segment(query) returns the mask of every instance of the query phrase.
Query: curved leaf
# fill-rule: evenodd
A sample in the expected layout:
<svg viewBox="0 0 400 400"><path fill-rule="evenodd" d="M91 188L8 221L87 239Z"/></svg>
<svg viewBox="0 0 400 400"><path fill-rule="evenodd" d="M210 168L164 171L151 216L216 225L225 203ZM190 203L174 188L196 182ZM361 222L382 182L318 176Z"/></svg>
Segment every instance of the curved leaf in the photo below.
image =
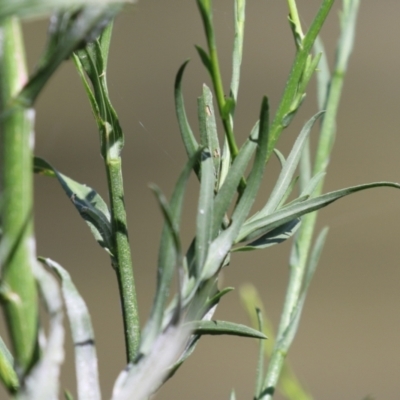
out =
<svg viewBox="0 0 400 400"><path fill-rule="evenodd" d="M161 237L158 258L157 289L151 312L151 316L144 329L142 337L142 342L140 348L140 352L145 354L151 349L151 344L161 330L165 304L169 296L170 287L176 264L176 252L173 246L173 237L167 223L165 223L163 229ZM198 161L201 152L201 148L188 160L175 186L170 202L169 206L173 220L174 226L178 227L180 222L186 185L193 167Z"/></svg>
<svg viewBox="0 0 400 400"><path fill-rule="evenodd" d="M257 215L257 219L265 216L275 211L289 187L300 159L301 153L312 128L317 119L323 114L323 111L313 116L304 126L296 140L290 153L283 167L276 183L268 201L264 207L260 211Z"/></svg>
<svg viewBox="0 0 400 400"><path fill-rule="evenodd" d="M200 279L204 280L208 279L216 273L222 265L235 239L239 233L243 223L247 216L254 202L256 194L260 186L264 170L267 150L268 146L269 128L269 110L268 99L264 96L261 108L257 151L252 170L251 170L247 185L233 213L231 225L224 231L211 243L208 256Z"/></svg>
<svg viewBox="0 0 400 400"><path fill-rule="evenodd" d="M99 194L95 190L88 186L81 184L55 170L49 163L35 156L34 161L34 172L50 176L55 176L81 216L86 221L96 240L112 257L113 255L113 243L111 222L110 213L106 204Z"/></svg>
<svg viewBox="0 0 400 400"><path fill-rule="evenodd" d="M213 233L213 238L216 237L221 226L224 216L232 202L237 191L238 186L245 171L257 146L259 123L257 122L253 128L249 137L240 150L233 163L230 167L223 183L215 198L214 208Z"/></svg>
<svg viewBox="0 0 400 400"><path fill-rule="evenodd" d="M19 382L17 374L14 368L14 360L12 355L4 342L0 336L0 378L3 383L7 389L11 392L15 392L19 386Z"/></svg>
<svg viewBox="0 0 400 400"><path fill-rule="evenodd" d="M62 283L61 287L67 313L69 319L75 353L75 368L77 384L77 390L78 400L100 400L101 398L98 373L97 360L93 330L90 315L86 305L83 299L77 290L68 272L57 263L47 258L39 259L57 273Z"/></svg>
<svg viewBox="0 0 400 400"><path fill-rule="evenodd" d="M196 276L199 276L204 265L212 238L212 229L214 217L214 213L213 209L214 201L215 173L214 169L213 158L208 149L206 149L202 152L201 167L201 177L199 199L196 222L195 256L196 262Z"/></svg>
<svg viewBox="0 0 400 400"><path fill-rule="evenodd" d="M187 154L189 158L193 157L199 146L190 126L189 122L187 118L185 108L183 95L182 90L182 82L183 74L187 65L190 60L186 60L179 69L176 76L174 88L175 104L176 113L179 126L183 143L185 147Z"/></svg>
<svg viewBox="0 0 400 400"><path fill-rule="evenodd" d="M37 281L47 309L50 318L48 338L41 355L40 359L25 378L21 390L18 395L18 400L55 400L58 396L60 371L61 365L64 359L64 340L63 311L60 290L56 279L48 272L44 268L40 263L36 262L32 264L34 275Z"/></svg>
<svg viewBox="0 0 400 400"><path fill-rule="evenodd" d="M266 248L283 242L293 236L299 227L301 222L301 218L296 218L290 221L285 224L274 229L261 236L261 237L249 243L244 246L239 247L232 250L233 252L238 251L248 251Z"/></svg>
<svg viewBox="0 0 400 400"><path fill-rule="evenodd" d="M200 321L196 321L185 324L187 326L196 334L201 335L228 335L248 337L262 339L267 339L267 337L261 332L255 329L248 327L244 325L225 321L218 321L212 320L210 321L204 320Z"/></svg>
<svg viewBox="0 0 400 400"><path fill-rule="evenodd" d="M219 176L220 163L221 159L220 149L216 123L211 91L207 85L203 84L203 92L202 96L198 98L198 110L199 122L201 145L204 147L209 149L213 159L215 173L215 177L218 178Z"/></svg>
<svg viewBox="0 0 400 400"><path fill-rule="evenodd" d="M393 187L399 189L400 185L392 182L374 182L376 183L365 184L351 187L339 190L306 200L302 202L289 205L279 210L272 214L249 223L244 224L235 242L237 243L246 240L250 240L262 235L271 230L305 214L306 214L324 207L333 202L343 197L356 192L376 187Z"/></svg>

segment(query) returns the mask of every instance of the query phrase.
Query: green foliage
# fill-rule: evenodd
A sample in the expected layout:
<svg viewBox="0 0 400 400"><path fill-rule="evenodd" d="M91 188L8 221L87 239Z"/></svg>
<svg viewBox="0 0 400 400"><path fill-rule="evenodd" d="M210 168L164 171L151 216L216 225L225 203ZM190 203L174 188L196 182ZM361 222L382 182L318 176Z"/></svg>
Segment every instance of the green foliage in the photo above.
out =
<svg viewBox="0 0 400 400"><path fill-rule="evenodd" d="M197 0L208 48L195 47L212 81L212 90L205 85L198 100L198 133L192 130L185 109L182 86L187 60L177 71L174 91L176 113L182 139L188 158L169 201L157 185L151 185L164 221L157 262L157 286L150 315L142 330L140 329L124 199L121 158L124 135L109 95L106 76L113 17L120 11L124 2L102 1L97 2L21 0L0 4L0 34L10 35L16 19L45 14L55 9L50 25L48 43L36 70L25 85L13 70L19 66L10 48L0 41L1 93L0 122L5 133L1 139L5 154L13 154L4 163L3 179L8 185L2 198L2 233L0 247L1 274L0 291L13 346L10 352L0 337L0 377L9 391L19 399L52 399L58 397L60 368L63 360L63 302L67 313L75 350L78 399L100 400L100 393L94 335L89 313L67 270L48 258L39 258L47 269L35 260L30 212L32 207L31 171L55 178L89 227L95 239L109 254L119 282L128 366L117 376L112 395L113 400L148 399L165 381L169 379L192 353L202 335L232 335L259 339L254 399L271 399L277 386L288 399L310 399L287 364L286 356L297 332L303 306L327 236L327 228L322 230L312 246L316 211L349 194L375 187L400 188L398 184L387 182L369 183L322 194L322 187L334 139L336 114L345 72L353 44L358 0L344 0L341 18L341 31L334 74L330 77L322 43L318 36L334 0L322 0L319 10L307 32L303 33L295 0L288 0L289 21L296 47L295 59L276 113L271 119L268 97L261 98L259 117L243 145L238 146L234 125L238 96L244 37L245 0L235 0L232 72L229 91L224 90L217 50L211 0ZM78 183L39 158L33 158L28 140L15 152L16 131L29 138L33 131L32 106L46 83L62 62L72 57L86 93L97 125L108 184L109 204L91 187ZM285 303L276 337L256 293L248 288L241 293L252 322L252 327L212 319L219 301L234 288L219 289L220 271L227 267L237 251L262 250L292 237L294 241L289 262L290 274ZM286 158L275 148L283 129L289 126L306 97L308 85L318 67L321 71L317 79L319 110L303 127ZM199 186L195 236L186 251L182 246L180 225L186 188L192 171L197 175ZM282 167L271 194L259 211L251 214L270 156L274 151ZM37 330L39 323L36 284L49 315L48 341L39 349ZM309 136L318 118L321 123L313 169L309 146ZM24 180L28 182L28 191L21 193L12 190ZM19 251L29 242L31 250L19 258ZM29 208L14 199L22 195L26 196ZM174 275L177 279L177 288L169 303ZM223 130L223 144L218 135L218 116ZM14 300L17 295L23 299L22 306ZM20 213L25 219L8 217ZM29 323L29 331L24 328L25 318ZM270 359L264 368L264 354ZM64 397L72 399L67 390ZM237 398L233 390L230 399Z"/></svg>

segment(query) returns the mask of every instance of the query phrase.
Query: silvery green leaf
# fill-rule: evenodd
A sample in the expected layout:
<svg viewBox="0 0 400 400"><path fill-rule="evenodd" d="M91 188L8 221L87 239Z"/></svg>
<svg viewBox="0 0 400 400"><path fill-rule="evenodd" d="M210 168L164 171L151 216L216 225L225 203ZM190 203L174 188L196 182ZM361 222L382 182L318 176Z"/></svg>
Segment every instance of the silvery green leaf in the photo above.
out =
<svg viewBox="0 0 400 400"><path fill-rule="evenodd" d="M253 128L249 137L243 145L228 171L223 184L215 197L214 212L213 229L212 227L213 238L215 238L219 231L225 214L228 210L229 206L231 205L237 191L238 186L242 177L246 170L253 154L257 147L258 134L259 128L259 123L257 122Z"/></svg>
<svg viewBox="0 0 400 400"><path fill-rule="evenodd" d="M219 235L211 244L205 265L202 272L201 280L207 280L219 270L228 254L235 239L239 233L241 227L251 209L260 186L264 170L268 145L269 127L269 110L268 99L264 97L262 103L261 109L257 150L253 166L245 189L232 215L230 226Z"/></svg>
<svg viewBox="0 0 400 400"><path fill-rule="evenodd" d="M300 218L296 218L268 232L257 239L243 246L238 247L233 249L232 251L248 251L266 248L283 242L293 236L300 226L301 220Z"/></svg>
<svg viewBox="0 0 400 400"><path fill-rule="evenodd" d="M196 334L203 335L228 335L248 337L255 338L264 339L268 338L261 332L255 329L246 326L241 324L238 324L226 321L209 320L203 320L201 321L195 321L184 324L186 325Z"/></svg>
<svg viewBox="0 0 400 400"><path fill-rule="evenodd" d="M183 143L186 151L189 158L193 157L199 146L191 128L186 114L183 95L182 90L182 84L183 74L187 65L190 60L186 60L182 65L178 71L175 80L175 87L174 91L175 101L175 106L177 118L180 130Z"/></svg>
<svg viewBox="0 0 400 400"><path fill-rule="evenodd" d="M110 213L106 204L99 194L95 190L88 186L81 184L62 174L45 161L35 156L34 161L34 172L41 174L56 177L67 195L81 216L86 222L91 230L97 242L113 257L113 246L112 231Z"/></svg>
<svg viewBox="0 0 400 400"><path fill-rule="evenodd" d="M61 365L64 360L64 342L63 311L60 290L56 279L48 272L44 268L39 262L33 263L33 272L37 282L49 315L49 329L48 338L39 360L25 378L21 389L17 396L17 400L53 400L58 398L60 369Z"/></svg>
<svg viewBox="0 0 400 400"><path fill-rule="evenodd" d="M68 272L57 263L47 258L40 260L55 271L60 278L62 284L61 288L67 313L69 319L75 353L75 368L77 384L77 400L100 400L101 396L99 382L97 360L93 330L90 315L86 305L83 299L77 290Z"/></svg>
<svg viewBox="0 0 400 400"><path fill-rule="evenodd" d="M296 202L281 209L263 218L260 218L243 226L236 240L236 244L245 240L249 237L258 237L275 228L303 215L322 208L335 201L343 197L356 192L376 187L389 187L400 188L399 184L391 182L376 182L368 184L360 185L347 188L328 193L314 198L311 198L299 203Z"/></svg>
<svg viewBox="0 0 400 400"><path fill-rule="evenodd" d="M301 153L306 142L306 140L315 122L324 112L319 112L310 119L304 126L294 144L289 156L285 162L274 188L267 203L260 211L257 215L257 218L261 218L275 211L282 198L285 194L292 180L300 159Z"/></svg>
<svg viewBox="0 0 400 400"><path fill-rule="evenodd" d="M135 0L13 0L11 1L5 0L0 1L0 19L12 16L17 16L20 18L35 18L47 16L54 12L55 9L60 9L76 7L100 5L109 5L115 3L135 3Z"/></svg>
<svg viewBox="0 0 400 400"><path fill-rule="evenodd" d="M165 331L160 334L154 342L148 354L140 359L137 364L132 365L128 365L128 368L121 372L116 381L113 389L112 400L146 400L158 389L165 379L169 372L169 370L179 358L183 352L190 336L190 332L180 324L176 325L170 325Z"/></svg>
<svg viewBox="0 0 400 400"><path fill-rule="evenodd" d="M197 212L196 225L195 253L196 265L196 276L200 275L202 269L207 256L208 251L212 238L212 230L214 218L214 198L215 174L213 158L208 149L204 149L201 155L201 175L199 199Z"/></svg>
<svg viewBox="0 0 400 400"><path fill-rule="evenodd" d="M170 293L170 287L172 278L177 264L176 253L173 243L173 235L166 222L162 231L158 258L157 279L157 289L151 312L151 316L143 331L140 352L146 354L150 348L153 340L161 331L164 309ZM186 185L191 172L198 160L202 149L195 152L187 162L175 186L169 205L172 216L174 222L174 226L178 227L180 222Z"/></svg>
<svg viewBox="0 0 400 400"><path fill-rule="evenodd" d="M0 379L9 391L14 392L19 388L19 382L17 374L14 368L14 360L12 355L8 349L2 338L0 336Z"/></svg>

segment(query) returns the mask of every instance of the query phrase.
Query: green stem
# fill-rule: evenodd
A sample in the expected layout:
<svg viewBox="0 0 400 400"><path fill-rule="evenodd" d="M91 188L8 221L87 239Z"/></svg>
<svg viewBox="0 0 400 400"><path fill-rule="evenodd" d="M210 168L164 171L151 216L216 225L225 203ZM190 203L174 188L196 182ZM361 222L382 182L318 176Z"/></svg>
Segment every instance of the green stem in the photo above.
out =
<svg viewBox="0 0 400 400"><path fill-rule="evenodd" d="M298 32L299 33L302 40L303 40L304 36L301 26L301 24L297 8L297 5L295 0L288 0L288 5L290 17L294 24L297 28Z"/></svg>
<svg viewBox="0 0 400 400"><path fill-rule="evenodd" d="M223 86L219 63L216 43L213 25L212 24L212 8L210 0L198 0L199 9L202 17L208 45L211 70L210 72L218 106L219 111L222 121L232 158L234 160L238 153L238 149L234 135L233 128L229 112L228 114L225 109L226 105L226 101Z"/></svg>
<svg viewBox="0 0 400 400"><path fill-rule="evenodd" d="M335 0L323 0L319 10L313 22L302 43L302 47L297 52L281 101L270 129L270 135L268 144L267 161L268 161L282 132L285 127L283 123L285 115L289 112L292 102L297 91L299 81L302 75L309 54L316 38Z"/></svg>
<svg viewBox="0 0 400 400"><path fill-rule="evenodd" d="M297 255L297 263L290 265L290 277L281 319L277 336L277 340L269 366L264 385L267 393L263 400L270 400L278 381L290 343L282 340L288 327L300 297L303 286L303 282L306 269L318 212L314 212L304 216L295 244ZM347 8L342 20L347 20L343 24L337 52L337 58L334 72L330 80L325 106L326 110L321 127L314 165L313 175L326 171L328 165L334 141L335 134L337 113L343 86L345 74L354 38L355 23L359 5L359 1L355 0L351 4L351 8ZM322 193L324 179L322 179L312 195L317 196Z"/></svg>
<svg viewBox="0 0 400 400"><path fill-rule="evenodd" d="M111 206L112 223L115 241L115 249L117 261L116 269L122 305L127 358L129 362L133 362L137 354L140 341L140 329L135 286L132 264L131 254L128 237L128 233L124 197L121 163L121 158L118 159L106 160L106 168L110 198Z"/></svg>
<svg viewBox="0 0 400 400"><path fill-rule="evenodd" d="M12 104L12 100L25 84L27 80L21 29L18 19L9 18L1 23L0 30L0 134L2 194L3 198L2 219L3 240L8 244L9 253L2 268L1 285L1 299L12 343L17 368L20 375L24 375L30 367L34 361L37 339L38 310L36 285L31 268L36 259L33 232L33 188L32 157L34 138L34 110L17 107Z"/></svg>

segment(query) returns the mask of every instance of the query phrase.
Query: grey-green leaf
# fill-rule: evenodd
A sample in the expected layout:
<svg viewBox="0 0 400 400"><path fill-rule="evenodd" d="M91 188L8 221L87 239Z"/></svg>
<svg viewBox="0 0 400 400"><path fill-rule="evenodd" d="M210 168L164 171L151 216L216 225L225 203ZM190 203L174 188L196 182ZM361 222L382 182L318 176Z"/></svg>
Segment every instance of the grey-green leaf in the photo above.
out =
<svg viewBox="0 0 400 400"><path fill-rule="evenodd" d="M79 293L72 280L69 273L57 263L47 258L40 260L57 273L61 280L62 286L62 293L70 325L75 353L75 368L77 384L77 390L78 400L100 400L101 398L98 373L97 360L93 330L90 315L85 302Z"/></svg>
<svg viewBox="0 0 400 400"><path fill-rule="evenodd" d="M34 172L49 176L55 176L81 216L87 223L98 243L113 257L113 246L112 231L110 213L106 204L99 194L95 190L88 186L81 184L55 170L49 163L35 156L34 161Z"/></svg>
<svg viewBox="0 0 400 400"><path fill-rule="evenodd" d="M199 146L188 121L185 109L184 100L182 90L182 82L183 74L187 65L190 60L186 60L182 65L178 71L175 81L175 87L174 91L175 99L175 106L177 118L181 134L182 140L189 158L193 157Z"/></svg>
<svg viewBox="0 0 400 400"><path fill-rule="evenodd" d="M60 290L56 279L48 272L44 268L40 263L36 262L33 265L33 272L37 281L49 315L49 331L47 341L41 355L40 359L25 378L22 388L17 397L18 400L53 400L58 398L60 370L64 357L64 340L63 311Z"/></svg>
<svg viewBox="0 0 400 400"><path fill-rule="evenodd" d="M0 336L0 378L3 383L7 389L11 392L15 392L19 386L19 382L18 377L15 370L13 366L14 364L14 360L11 354L6 345Z"/></svg>
<svg viewBox="0 0 400 400"><path fill-rule="evenodd" d="M279 244L285 241L294 235L300 225L301 220L300 218L296 218L270 231L263 235L259 238L243 246L238 247L233 249L232 251L248 251L266 248L274 245Z"/></svg>
<svg viewBox="0 0 400 400"><path fill-rule="evenodd" d="M259 123L257 122L253 128L249 137L240 150L233 163L229 169L223 184L215 197L213 231L213 239L217 236L223 220L224 216L232 202L234 198L241 179L250 161L253 154L257 147L258 134L259 128Z"/></svg>
<svg viewBox="0 0 400 400"><path fill-rule="evenodd" d="M212 238L212 229L214 217L213 213L214 199L215 175L213 160L213 158L208 149L202 151L201 160L201 177L199 199L196 222L196 237L195 241L196 263L196 276L199 276L204 265Z"/></svg>
<svg viewBox="0 0 400 400"><path fill-rule="evenodd" d="M271 230L305 214L306 214L324 207L333 202L343 197L356 192L376 187L391 187L399 189L400 185L392 182L375 182L373 183L360 185L347 188L328 193L317 197L308 199L302 202L295 202L267 216L244 225L239 234L236 243L240 242L249 237L255 237L260 236Z"/></svg>
<svg viewBox="0 0 400 400"><path fill-rule="evenodd" d="M319 117L324 113L320 112L315 115L305 124L296 140L290 153L283 167L276 183L268 201L261 211L257 215L257 219L265 216L276 210L282 198L285 194L293 178L293 176L298 165L303 148L314 124Z"/></svg>
<svg viewBox="0 0 400 400"><path fill-rule="evenodd" d="M176 252L173 246L173 237L167 223L165 222L161 237L159 253L158 258L157 289L151 312L151 316L144 329L140 351L145 354L149 351L152 342L160 331L166 302L169 296L171 282L176 264ZM175 226L178 227L180 222L186 185L193 167L198 161L201 150L197 150L187 162L175 186L170 202L170 209Z"/></svg>
<svg viewBox="0 0 400 400"><path fill-rule="evenodd" d="M231 225L225 230L211 243L208 256L202 274L202 279L207 280L216 273L222 265L224 260L229 252L234 241L239 233L240 229L250 210L254 202L257 193L260 186L264 170L268 145L269 127L269 112L268 99L264 97L261 106L258 143L255 159L246 187L233 213Z"/></svg>
<svg viewBox="0 0 400 400"><path fill-rule="evenodd" d="M246 326L241 324L238 324L226 321L220 321L212 320L210 321L204 320L200 321L196 321L185 324L196 334L203 335L228 335L248 337L262 339L267 339L267 337L261 332L255 329Z"/></svg>

